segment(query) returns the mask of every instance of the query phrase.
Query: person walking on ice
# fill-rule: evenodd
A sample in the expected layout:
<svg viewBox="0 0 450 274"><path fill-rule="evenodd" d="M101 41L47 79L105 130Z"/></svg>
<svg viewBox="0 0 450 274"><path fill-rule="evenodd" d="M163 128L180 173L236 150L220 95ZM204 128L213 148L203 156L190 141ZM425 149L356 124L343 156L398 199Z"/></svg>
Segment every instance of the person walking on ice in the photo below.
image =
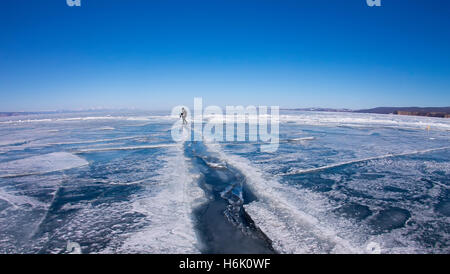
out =
<svg viewBox="0 0 450 274"><path fill-rule="evenodd" d="M180 118L182 118L183 125L187 125L188 123L186 119L187 115L187 112L184 107L183 107L181 111Z"/></svg>

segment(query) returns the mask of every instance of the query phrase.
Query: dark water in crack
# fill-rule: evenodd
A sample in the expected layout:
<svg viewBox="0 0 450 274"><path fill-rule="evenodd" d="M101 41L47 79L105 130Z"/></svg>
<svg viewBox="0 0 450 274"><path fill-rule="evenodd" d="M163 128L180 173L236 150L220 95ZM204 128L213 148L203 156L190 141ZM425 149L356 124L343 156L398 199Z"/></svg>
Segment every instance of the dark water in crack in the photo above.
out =
<svg viewBox="0 0 450 274"><path fill-rule="evenodd" d="M185 155L192 159L193 166L201 176L199 182L200 187L204 189L209 199L207 203L201 206L194 211L194 215L197 223L197 229L203 245L202 253L234 253L243 254L256 253L261 254L276 253L272 247L270 239L259 230L244 209L242 206L257 199L246 187L245 178L241 172L226 163L220 162L217 158L210 154L201 142L190 142L185 144Z"/></svg>

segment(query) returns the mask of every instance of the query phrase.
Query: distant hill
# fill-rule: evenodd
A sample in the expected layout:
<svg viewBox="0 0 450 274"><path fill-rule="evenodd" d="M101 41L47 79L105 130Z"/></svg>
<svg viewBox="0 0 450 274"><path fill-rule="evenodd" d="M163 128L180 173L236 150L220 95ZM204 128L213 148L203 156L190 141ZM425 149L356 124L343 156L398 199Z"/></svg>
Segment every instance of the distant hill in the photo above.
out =
<svg viewBox="0 0 450 274"><path fill-rule="evenodd" d="M362 113L367 113L386 114L409 115L420 116L450 118L450 107L377 107L377 108L357 110L353 112Z"/></svg>
<svg viewBox="0 0 450 274"><path fill-rule="evenodd" d="M450 107L376 107L376 108L356 110L344 109L322 108L306 108L286 109L283 110L300 111L313 111L336 112L345 112L364 113L385 114L408 115L418 116L435 117L450 118Z"/></svg>

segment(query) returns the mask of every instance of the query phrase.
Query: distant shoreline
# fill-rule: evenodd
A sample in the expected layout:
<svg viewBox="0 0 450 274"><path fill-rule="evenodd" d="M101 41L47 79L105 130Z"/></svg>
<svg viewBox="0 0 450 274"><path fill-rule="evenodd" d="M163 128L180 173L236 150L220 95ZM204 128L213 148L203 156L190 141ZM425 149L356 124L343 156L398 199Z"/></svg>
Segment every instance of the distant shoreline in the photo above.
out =
<svg viewBox="0 0 450 274"><path fill-rule="evenodd" d="M342 108L343 109L327 108L283 108L280 110L293 111L307 111L330 112L339 112L360 113L389 114L411 116L435 117L440 118L450 118L450 107L375 107L377 108L355 110ZM25 115L46 114L66 113L79 112L84 112L79 110L75 111L65 110L67 111L50 111L18 112L0 112L0 117L9 117Z"/></svg>
<svg viewBox="0 0 450 274"><path fill-rule="evenodd" d="M436 117L439 118L450 118L450 107L376 107L378 108L364 109L358 110L344 109L322 108L305 108L285 109L282 110L301 111L311 111L334 112L340 112L363 113L386 114L402 115L411 116Z"/></svg>

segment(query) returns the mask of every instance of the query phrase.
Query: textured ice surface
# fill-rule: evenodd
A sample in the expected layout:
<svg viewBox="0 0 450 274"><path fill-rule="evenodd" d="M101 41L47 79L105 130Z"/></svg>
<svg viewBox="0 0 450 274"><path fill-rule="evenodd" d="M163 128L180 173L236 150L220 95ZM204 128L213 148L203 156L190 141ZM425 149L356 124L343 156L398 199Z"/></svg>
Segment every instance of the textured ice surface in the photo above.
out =
<svg viewBox="0 0 450 274"><path fill-rule="evenodd" d="M209 145L210 149L218 153L223 159L232 164L239 169L246 175L248 185L257 196L259 200L246 205L245 208L251 217L260 228L273 242L273 246L278 252L287 253L353 253L359 251L345 240L340 237L332 228L326 226L322 226L317 218L297 207L299 200L312 206L318 209L328 206L316 201L317 195L308 191L304 192L289 188L280 184L275 178L270 178L264 172L257 168L252 166L248 160L234 155L223 153L217 145Z"/></svg>
<svg viewBox="0 0 450 274"><path fill-rule="evenodd" d="M222 154L223 159L239 168L249 179L250 187L254 188L259 200L246 206L247 211L255 222L272 241L275 248L282 253L331 253L350 252L363 253L368 252L367 244L375 242L380 245L382 253L448 253L450 243L448 210L450 167L450 136L448 130L450 123L448 119L359 114L323 113L290 113L281 116L280 137L280 149L274 153L260 153L255 145L248 143L215 145L211 147ZM431 131L424 130L430 124Z"/></svg>
<svg viewBox="0 0 450 274"><path fill-rule="evenodd" d="M237 142L206 145L209 151L218 155L218 161L205 161L208 166L218 171L231 166L246 176L246 187L257 197L244 207L250 217L272 242L274 248L282 253L369 253L368 244L378 243L382 253L450 253L450 119L346 113L282 112L280 118L280 147L275 153L261 153L259 143ZM198 184L198 173L180 144L174 144L169 131L176 118L164 113L124 112L81 112L9 117L0 117L0 253L66 253L67 242L78 243L83 253L196 253L202 250L192 212L208 198ZM220 122L217 116L208 116L208 122ZM245 117L238 117L242 123Z"/></svg>
<svg viewBox="0 0 450 274"><path fill-rule="evenodd" d="M1 118L0 126L0 211L0 253L65 253L68 241L80 244L82 253L137 252L141 253L162 252L172 253L189 252L198 252L196 235L192 225L190 206L199 202L202 193L194 186L186 188L193 180L179 148L171 144L170 129L173 118L154 115L143 116L90 114L66 114Z"/></svg>
<svg viewBox="0 0 450 274"><path fill-rule="evenodd" d="M199 253L199 243L195 234L193 221L191 212L196 202L201 201L203 197L203 192L195 183L193 175L189 174L187 164L184 158L181 146L180 144L172 150L167 152L166 166L159 173L156 179L159 183L135 197L132 201L132 205L133 211L143 214L150 225L128 236L121 247L115 252L136 253L170 253L174 254L185 253Z"/></svg>

